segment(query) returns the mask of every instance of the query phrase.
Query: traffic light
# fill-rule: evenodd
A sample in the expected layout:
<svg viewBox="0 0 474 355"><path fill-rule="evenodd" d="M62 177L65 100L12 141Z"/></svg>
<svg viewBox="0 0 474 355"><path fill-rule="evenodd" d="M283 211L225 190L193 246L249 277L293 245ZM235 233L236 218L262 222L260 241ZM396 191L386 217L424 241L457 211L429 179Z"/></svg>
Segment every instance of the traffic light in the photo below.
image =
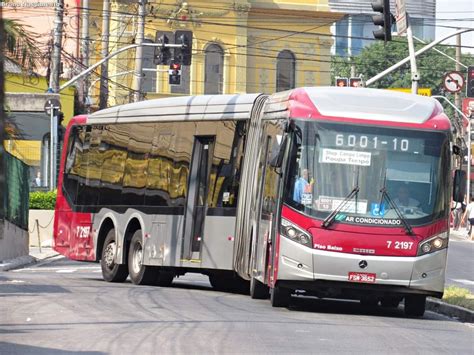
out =
<svg viewBox="0 0 474 355"><path fill-rule="evenodd" d="M349 86L352 87L362 87L362 79L358 77L354 77L349 79Z"/></svg>
<svg viewBox="0 0 474 355"><path fill-rule="evenodd" d="M469 66L467 72L467 76L466 95L467 97L474 98L474 66Z"/></svg>
<svg viewBox="0 0 474 355"><path fill-rule="evenodd" d="M159 65L166 65L170 64L172 57L172 53L171 48L167 47L155 47L154 58L154 64ZM156 31L155 43L160 44L171 44L174 40L174 36L173 32L165 31Z"/></svg>
<svg viewBox="0 0 474 355"><path fill-rule="evenodd" d="M175 44L179 44L183 47L176 47L174 51L174 61L183 65L191 65L192 49L192 43L193 31L177 30L175 33Z"/></svg>
<svg viewBox="0 0 474 355"><path fill-rule="evenodd" d="M372 18L374 24L383 27L373 32L374 38L379 40L390 41L392 40L391 31L393 20L394 22L393 16L390 12L390 0L380 0L371 3L372 8L374 12L378 12L381 14L373 15Z"/></svg>
<svg viewBox="0 0 474 355"><path fill-rule="evenodd" d="M180 85L181 81L181 64L179 63L171 63L169 69L169 84L172 85Z"/></svg>
<svg viewBox="0 0 474 355"><path fill-rule="evenodd" d="M348 85L348 78L342 77L337 77L336 80L336 86L339 87L347 87Z"/></svg>

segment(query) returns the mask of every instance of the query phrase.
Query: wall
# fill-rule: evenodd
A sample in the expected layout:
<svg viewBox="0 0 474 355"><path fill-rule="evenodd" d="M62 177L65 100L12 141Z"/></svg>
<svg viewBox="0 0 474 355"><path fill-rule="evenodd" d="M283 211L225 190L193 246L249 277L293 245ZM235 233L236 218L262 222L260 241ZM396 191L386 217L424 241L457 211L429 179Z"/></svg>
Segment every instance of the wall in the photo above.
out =
<svg viewBox="0 0 474 355"><path fill-rule="evenodd" d="M40 240L42 247L48 247L52 246L53 234L54 214L54 210L29 210L29 246L33 246L35 247L39 246L39 241ZM39 240L38 239L38 225L39 227ZM38 224L35 223L38 219Z"/></svg>
<svg viewBox="0 0 474 355"><path fill-rule="evenodd" d="M11 259L29 254L28 239L28 232L16 226L5 220L0 222L0 261Z"/></svg>

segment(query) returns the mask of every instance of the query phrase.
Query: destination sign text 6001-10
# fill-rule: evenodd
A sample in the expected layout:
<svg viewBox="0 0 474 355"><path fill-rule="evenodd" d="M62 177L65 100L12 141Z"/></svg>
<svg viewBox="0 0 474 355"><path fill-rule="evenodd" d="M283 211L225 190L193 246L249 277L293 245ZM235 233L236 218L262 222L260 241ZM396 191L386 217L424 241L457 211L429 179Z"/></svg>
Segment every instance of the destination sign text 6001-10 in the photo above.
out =
<svg viewBox="0 0 474 355"><path fill-rule="evenodd" d="M368 149L373 150L385 150L403 152L408 152L418 154L423 154L423 139L412 138L381 135L361 134L328 132L324 140L323 145L344 148Z"/></svg>

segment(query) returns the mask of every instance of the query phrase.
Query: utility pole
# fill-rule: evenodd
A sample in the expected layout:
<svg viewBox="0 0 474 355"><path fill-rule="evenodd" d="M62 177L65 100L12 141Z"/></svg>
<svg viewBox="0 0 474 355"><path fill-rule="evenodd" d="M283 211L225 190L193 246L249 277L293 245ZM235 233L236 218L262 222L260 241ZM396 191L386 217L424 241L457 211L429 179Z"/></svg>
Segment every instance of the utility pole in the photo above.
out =
<svg viewBox="0 0 474 355"><path fill-rule="evenodd" d="M103 59L108 56L109 47L110 25L110 0L104 0L103 5L103 11L102 34L102 40L101 55ZM107 108L108 96L108 62L106 61L102 63L101 70L100 91L99 108L102 109Z"/></svg>
<svg viewBox="0 0 474 355"><path fill-rule="evenodd" d="M56 16L54 22L55 27L54 30L54 34L52 56L51 66L50 81L50 87L54 93L58 93L60 84L59 83L60 72L61 62L62 38L63 19L64 5L64 0L58 0L56 3Z"/></svg>
<svg viewBox="0 0 474 355"><path fill-rule="evenodd" d="M5 192L5 172L4 143L5 128L4 97L4 64L3 51L0 51L0 222L3 222L5 214L5 206L4 202L5 200L4 196ZM5 40L2 13L2 7L0 7L0 48L4 48ZM0 238L3 238L3 228L0 228ZM1 224L0 227L3 227Z"/></svg>
<svg viewBox="0 0 474 355"><path fill-rule="evenodd" d="M135 42L138 46L136 50L135 70L134 91L134 102L142 101L143 96L141 90L142 84L142 80L143 50L143 46L141 46L144 40L144 31L146 12L146 4L147 0L139 0L139 5L138 16L139 14L138 23L138 27L136 40Z"/></svg>
<svg viewBox="0 0 474 355"><path fill-rule="evenodd" d="M82 29L81 33L82 39L82 65L85 69L89 67L89 0L82 0ZM88 97L88 93L87 93L89 85L89 80L87 76L82 80L81 100L81 104L87 104Z"/></svg>
<svg viewBox="0 0 474 355"><path fill-rule="evenodd" d="M461 36L459 33L456 37L456 50L455 54L456 62L455 70L459 72L461 69L460 60L461 62ZM457 108L461 107L461 97L460 93L455 93L455 104Z"/></svg>

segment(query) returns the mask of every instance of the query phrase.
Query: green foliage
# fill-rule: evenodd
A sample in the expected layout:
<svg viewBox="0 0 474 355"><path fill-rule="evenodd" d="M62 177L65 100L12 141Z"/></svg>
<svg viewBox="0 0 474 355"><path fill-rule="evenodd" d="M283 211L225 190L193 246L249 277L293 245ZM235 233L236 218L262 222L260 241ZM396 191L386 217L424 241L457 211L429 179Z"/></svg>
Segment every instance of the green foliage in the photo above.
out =
<svg viewBox="0 0 474 355"><path fill-rule="evenodd" d="M30 209L37 209L54 210L56 201L57 191L57 190L44 192L40 191L32 192L30 193L29 206Z"/></svg>
<svg viewBox="0 0 474 355"><path fill-rule="evenodd" d="M367 47L365 47L359 55L352 58L356 71L356 76L362 74L365 81L373 77L384 70L408 56L409 52L407 42L405 38L395 38L394 41L384 43L378 41ZM432 95L443 95L454 103L454 95L444 92L443 83L443 77L446 72L455 70L455 62L432 49L417 57L417 66L421 79L419 82L419 88L430 88L432 91ZM411 75L410 64L409 62L399 68L373 84L371 88L411 88ZM333 56L331 69L332 81L334 84L336 76L346 77L350 77L351 59L335 56ZM454 58L455 56L455 47L439 45L436 48ZM463 54L461 60L464 65L474 65L474 56L471 54ZM421 44L415 43L415 50L421 49L426 44ZM452 109L445 106L448 115L452 113ZM462 68L461 72L466 73L466 69ZM461 97L464 97L465 92L461 92Z"/></svg>
<svg viewBox="0 0 474 355"><path fill-rule="evenodd" d="M443 301L455 305L473 310L474 310L474 295L470 293L470 291L466 289L454 286L450 286L445 289L443 297Z"/></svg>

